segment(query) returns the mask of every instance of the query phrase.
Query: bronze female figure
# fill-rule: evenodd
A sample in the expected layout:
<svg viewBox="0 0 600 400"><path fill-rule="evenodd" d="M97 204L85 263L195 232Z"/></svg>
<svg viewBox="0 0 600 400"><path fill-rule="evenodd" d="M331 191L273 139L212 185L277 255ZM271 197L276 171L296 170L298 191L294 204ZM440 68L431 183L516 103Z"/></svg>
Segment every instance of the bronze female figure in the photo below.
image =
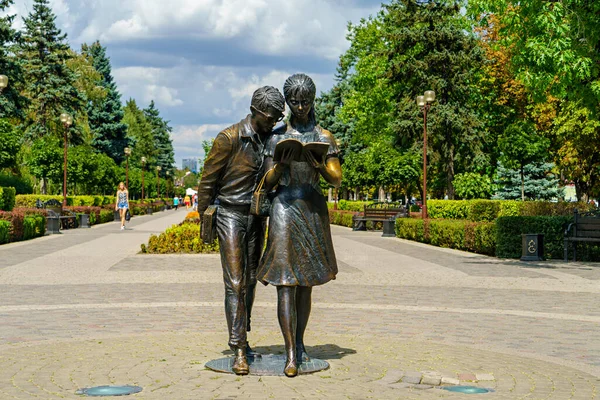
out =
<svg viewBox="0 0 600 400"><path fill-rule="evenodd" d="M284 86L284 95L291 112L290 120L285 126L276 130L266 146L265 153L265 164L268 171L265 180L266 189L276 188L273 199L269 223L269 235L266 249L261 260L257 277L263 284L272 284L278 288L278 317L285 344L287 358L284 373L289 377L298 375L298 363L309 359L304 346L304 333L310 316L312 287L326 283L335 278L338 271L330 230L326 200L322 193L319 183L321 176L334 187L340 187L342 175L338 157L339 149L332 134L317 125L314 109L316 87L311 78L303 74L296 74L287 79ZM298 161L291 150L285 151L277 163L273 159L277 143L290 137L303 143L320 142L330 145L326 155L319 159L309 152Z"/></svg>

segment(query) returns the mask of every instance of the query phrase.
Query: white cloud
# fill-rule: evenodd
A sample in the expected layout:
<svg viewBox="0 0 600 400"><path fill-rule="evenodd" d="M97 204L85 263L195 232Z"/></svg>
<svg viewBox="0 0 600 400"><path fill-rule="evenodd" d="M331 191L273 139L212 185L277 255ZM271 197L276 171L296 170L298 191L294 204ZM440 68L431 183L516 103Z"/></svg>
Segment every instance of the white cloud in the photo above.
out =
<svg viewBox="0 0 600 400"><path fill-rule="evenodd" d="M176 156L176 164L181 169L182 159L189 158L195 158L202 159L204 155L201 144L205 140L209 140L213 138L222 130L231 125L232 124L206 124L202 125L179 125L174 127L172 134L173 144Z"/></svg>

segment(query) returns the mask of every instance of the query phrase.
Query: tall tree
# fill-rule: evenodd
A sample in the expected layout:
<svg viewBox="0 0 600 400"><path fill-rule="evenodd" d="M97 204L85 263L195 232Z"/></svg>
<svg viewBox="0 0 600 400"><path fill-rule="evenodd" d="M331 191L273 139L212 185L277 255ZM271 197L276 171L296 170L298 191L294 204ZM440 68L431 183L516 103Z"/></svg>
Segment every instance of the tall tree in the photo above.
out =
<svg viewBox="0 0 600 400"><path fill-rule="evenodd" d="M483 52L475 36L467 31L464 17L461 13L462 2L449 0L424 2L415 0L395 0L384 6L383 23L385 54L389 61L387 76L397 90L394 94L397 103L391 125L400 142L408 138L417 143L422 136L423 123L420 112L415 103L416 95L422 95L425 90L435 90L437 98L429 114L428 129L433 162L438 164L440 172L445 176L446 192L450 199L454 198L453 178L458 169L468 168L476 157L483 154L484 132L481 120L476 110L478 72L483 62Z"/></svg>
<svg viewBox="0 0 600 400"><path fill-rule="evenodd" d="M107 93L106 98L102 101L98 102L88 101L87 109L90 127L92 132L92 146L100 153L104 153L110 156L119 165L124 159L124 148L129 145L127 137L127 126L123 121L124 113L121 103L121 96L118 91L112 75L110 60L106 53L106 49L97 41L90 45L82 44L82 53L91 57L93 61L93 66L102 76L101 84L106 89Z"/></svg>
<svg viewBox="0 0 600 400"><path fill-rule="evenodd" d="M66 40L67 35L62 33L55 23L56 17L49 6L49 0L34 0L32 12L24 18L25 30L19 55L22 60L26 85L24 94L32 101L27 111L26 129L25 133L30 137L40 137L57 132L60 128L60 114L64 111L74 115L83 108L85 101L84 96L75 88L76 74L65 64L71 57L70 49Z"/></svg>
<svg viewBox="0 0 600 400"><path fill-rule="evenodd" d="M157 152L155 147L154 138L152 132L152 127L148 121L143 111L139 109L134 99L129 99L124 108L124 116L123 120L127 127L128 140L132 143L133 148L130 161L134 165L141 166L141 157L146 157L148 165L154 165Z"/></svg>
<svg viewBox="0 0 600 400"><path fill-rule="evenodd" d="M485 29L493 29L495 24L500 26L500 44L511 47L513 54L509 61L511 69L515 71L517 79L525 84L537 100L545 101L549 93L561 99L583 100L588 104L597 103L600 98L600 24L600 3L596 1L568 0L555 1L539 0L468 0L468 10L474 21Z"/></svg>
<svg viewBox="0 0 600 400"><path fill-rule="evenodd" d="M174 153L172 143L170 136L172 129L169 125L168 121L165 121L160 115L159 111L156 107L153 99L150 104L143 112L151 126L156 152L156 156L155 163L162 168L161 176L166 176L166 171L173 171L175 159L174 161Z"/></svg>
<svg viewBox="0 0 600 400"><path fill-rule="evenodd" d="M20 35L12 26L15 16L13 15L7 15L0 18L0 74L5 75L9 78L9 86L5 88L0 96L0 118L13 118L22 119L24 116L23 109L26 104L26 98L21 95L19 91L22 87L23 83L23 72L21 66L15 53L17 45L20 39ZM3 14L13 2L13 0L0 0L0 14Z"/></svg>

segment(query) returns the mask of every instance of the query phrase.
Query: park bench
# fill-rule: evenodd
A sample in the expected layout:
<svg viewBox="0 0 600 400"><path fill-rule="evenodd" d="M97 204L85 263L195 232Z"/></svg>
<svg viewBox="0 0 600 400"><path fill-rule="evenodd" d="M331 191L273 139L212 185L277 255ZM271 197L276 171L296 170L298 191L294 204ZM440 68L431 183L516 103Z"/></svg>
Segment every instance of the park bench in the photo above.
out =
<svg viewBox="0 0 600 400"><path fill-rule="evenodd" d="M396 206L385 204L387 205L377 205L365 206L362 214L353 215L353 230L355 231L366 230L366 223L369 221L382 223L386 221L393 220L400 217L407 217L408 215L407 208L403 206Z"/></svg>
<svg viewBox="0 0 600 400"><path fill-rule="evenodd" d="M47 219L47 232L51 234L60 233L59 229L68 229L77 227L77 215L69 210L63 210L62 203L54 199L51 199L45 202L38 199L36 202L36 208L47 210L48 214Z"/></svg>
<svg viewBox="0 0 600 400"><path fill-rule="evenodd" d="M564 257L565 261L568 261L568 246L569 242L573 242L573 261L576 261L577 253L577 242L584 242L589 243L596 242L600 242L600 213L597 211L593 211L581 214L575 208L574 213L574 222L568 225L564 235Z"/></svg>

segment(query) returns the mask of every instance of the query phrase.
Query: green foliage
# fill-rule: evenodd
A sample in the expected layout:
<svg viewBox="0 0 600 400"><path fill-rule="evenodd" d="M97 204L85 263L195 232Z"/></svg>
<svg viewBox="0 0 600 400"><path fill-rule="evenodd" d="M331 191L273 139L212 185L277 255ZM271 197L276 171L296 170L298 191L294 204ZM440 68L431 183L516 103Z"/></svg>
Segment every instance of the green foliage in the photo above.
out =
<svg viewBox="0 0 600 400"><path fill-rule="evenodd" d="M160 115L159 111L155 106L154 100L150 104L143 112L152 129L152 134L154 141L154 148L157 150L155 162L157 166L161 166L162 169L160 174L162 177L166 176L166 172L170 171L173 176L174 153L172 143L170 136L173 127L169 126L169 121L164 120Z"/></svg>
<svg viewBox="0 0 600 400"><path fill-rule="evenodd" d="M178 225L174 225L159 235L151 235L147 246L142 244L141 248L143 253L160 254L187 253L215 253L219 251L218 241L211 245L204 244L200 238L200 223L186 222Z"/></svg>
<svg viewBox="0 0 600 400"><path fill-rule="evenodd" d="M116 198L112 196L67 196L67 206L94 206L99 207L105 205L114 204ZM34 194L30 195L16 195L15 202L16 207L20 207L31 208L35 207L37 199L43 202L53 199L62 203L63 197L59 195L43 195Z"/></svg>
<svg viewBox="0 0 600 400"><path fill-rule="evenodd" d="M4 220L0 220L0 244L8 243L10 239L10 226L11 226L10 222Z"/></svg>
<svg viewBox="0 0 600 400"><path fill-rule="evenodd" d="M74 72L69 69L66 63L70 58L69 47L66 38L66 34L62 34L55 24L56 17L49 6L49 0L34 0L32 10L27 17L23 19L25 30L23 34L23 42L20 48L19 57L23 61L24 74L26 85L24 93L31 101L27 112L26 131L29 137L41 137L51 134L55 134L62 129L59 119L60 113L67 112L74 115L83 108L85 99L75 86L76 76Z"/></svg>
<svg viewBox="0 0 600 400"><path fill-rule="evenodd" d="M468 199L488 199L493 193L491 180L489 176L471 172L456 174L454 181L454 186L456 194L459 198Z"/></svg>
<svg viewBox="0 0 600 400"><path fill-rule="evenodd" d="M3 90L0 96L0 119L7 118L14 118L20 120L24 117L23 109L27 106L27 99L21 95L20 91L23 85L23 71L20 61L14 54L20 38L19 33L13 26L15 15L7 15L8 8L15 2L12 0L0 0L0 68L1 74L9 77L9 86Z"/></svg>
<svg viewBox="0 0 600 400"><path fill-rule="evenodd" d="M143 111L139 109L134 99L130 99L125 103L123 121L127 126L127 136L132 145L132 152L130 159L131 166L142 167L141 157L146 157L146 167L154 165L155 159L157 153L152 132L152 128Z"/></svg>
<svg viewBox="0 0 600 400"><path fill-rule="evenodd" d="M463 250L484 254L493 255L495 250L495 232L494 223L488 222L476 222L456 220L428 220L405 218L400 218L396 220L396 236L400 238L426 243L441 247Z"/></svg>
<svg viewBox="0 0 600 400"><path fill-rule="evenodd" d="M10 211L14 208L16 191L14 187L0 187L0 210L5 211Z"/></svg>
<svg viewBox="0 0 600 400"><path fill-rule="evenodd" d="M338 203L338 208L339 210L348 211L360 212L364 211L364 207L367 206L371 205L374 203L371 201L367 202L361 201L359 201L339 200Z"/></svg>
<svg viewBox="0 0 600 400"><path fill-rule="evenodd" d="M592 1L571 0L557 1L533 0L524 1L512 0L501 1L495 0L468 0L469 13L485 30L496 25L501 27L501 44L514 50L514 54L510 60L510 67L537 99L544 98L550 93L559 98L583 98L597 103L600 96L598 77L598 63L599 57L596 45L600 40L600 3ZM496 21L492 20L491 15L497 17Z"/></svg>
<svg viewBox="0 0 600 400"><path fill-rule="evenodd" d="M427 202L427 208L428 216L433 219L468 219L470 207L470 201L464 200L431 200Z"/></svg>
<svg viewBox="0 0 600 400"><path fill-rule="evenodd" d="M20 209L16 208L9 212L0 211L0 220L8 221L10 225L9 232L9 241L14 242L24 240L28 240L36 237L43 236L45 232L46 220L44 216L44 211L40 211L33 209Z"/></svg>
<svg viewBox="0 0 600 400"><path fill-rule="evenodd" d="M484 200L474 200L469 203L468 219L472 221L492 221L496 219L499 213L500 209L500 202L496 201Z"/></svg>
<svg viewBox="0 0 600 400"><path fill-rule="evenodd" d="M508 200L431 200L427 203L429 217L433 219L464 219L472 221L492 221L499 217L510 216L566 216L573 215L574 208L583 212L590 211L594 208L592 204L567 202L529 201L525 202Z"/></svg>
<svg viewBox="0 0 600 400"><path fill-rule="evenodd" d="M498 178L496 182L499 191L494 195L495 199L513 200L517 199L536 200L549 200L556 199L562 196L564 189L560 188L558 178L552 171L554 165L549 163L532 163L524 166L522 172L515 170L506 169L501 164L498 168Z"/></svg>
<svg viewBox="0 0 600 400"><path fill-rule="evenodd" d="M520 258L522 251L522 234L527 234L536 233L544 235L545 255L548 258L562 258L564 246L563 236L567 224L573 222L573 217L565 216L524 216L520 217L501 217L496 220L497 232L497 237L496 256L502 258Z"/></svg>
<svg viewBox="0 0 600 400"><path fill-rule="evenodd" d="M124 148L129 145L129 141L127 137L127 125L123 123L124 112L121 103L121 96L118 91L112 75L110 61L106 54L106 49L97 41L90 45L82 44L82 53L92 57L94 68L102 75L101 84L106 90L107 94L106 98L99 102L88 101L87 108L87 113L92 134L92 139L91 143L95 150L100 153L104 153L114 160L116 164L120 164L125 158L124 152Z"/></svg>
<svg viewBox="0 0 600 400"><path fill-rule="evenodd" d="M17 159L17 155L20 148L20 142L21 136L17 129L10 124L7 120L0 120L0 170L4 168L11 168L15 166Z"/></svg>
<svg viewBox="0 0 600 400"><path fill-rule="evenodd" d="M329 220L330 224L338 225L348 227L353 227L353 222L352 217L357 213L350 211L333 210L329 209Z"/></svg>
<svg viewBox="0 0 600 400"><path fill-rule="evenodd" d="M32 214L24 216L23 225L23 240L29 240L34 238L43 236L45 233L46 223L46 219L44 215L38 214Z"/></svg>
<svg viewBox="0 0 600 400"><path fill-rule="evenodd" d="M33 192L33 188L30 181L23 178L17 176L4 174L0 173L0 187L14 187L17 194L28 194Z"/></svg>
<svg viewBox="0 0 600 400"><path fill-rule="evenodd" d="M31 147L31 153L29 159L27 160L27 164L31 172L36 178L44 180L49 179L58 181L61 179L61 175L63 160L63 154L61 150L61 141L56 137L46 136L42 138L36 139Z"/></svg>
<svg viewBox="0 0 600 400"><path fill-rule="evenodd" d="M395 84L390 91L396 103L389 127L399 143L406 147L413 146L423 147L423 120L421 111L415 104L416 97L428 90L434 90L437 97L428 114L428 144L433 168L439 178L443 178L449 198L454 199L454 171L470 168L474 158L482 158L485 133L481 119L476 111L479 95L477 83L479 71L483 62L483 52L475 36L464 29L468 26L460 10L464 2L422 2L415 0L395 0L383 6L385 12L382 16L382 29L385 48L381 54L389 61L386 70L386 78Z"/></svg>

